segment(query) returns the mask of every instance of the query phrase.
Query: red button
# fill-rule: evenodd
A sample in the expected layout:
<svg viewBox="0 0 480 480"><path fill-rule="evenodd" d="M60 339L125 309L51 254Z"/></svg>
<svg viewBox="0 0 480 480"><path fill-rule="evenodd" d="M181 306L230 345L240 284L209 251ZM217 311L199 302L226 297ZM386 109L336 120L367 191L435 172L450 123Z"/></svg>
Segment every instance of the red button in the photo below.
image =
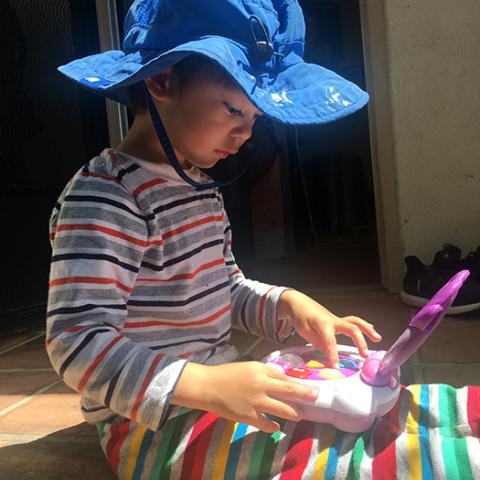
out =
<svg viewBox="0 0 480 480"><path fill-rule="evenodd" d="M285 373L289 376L297 378L304 379L308 378L313 373L310 369L304 368L295 367L288 369Z"/></svg>

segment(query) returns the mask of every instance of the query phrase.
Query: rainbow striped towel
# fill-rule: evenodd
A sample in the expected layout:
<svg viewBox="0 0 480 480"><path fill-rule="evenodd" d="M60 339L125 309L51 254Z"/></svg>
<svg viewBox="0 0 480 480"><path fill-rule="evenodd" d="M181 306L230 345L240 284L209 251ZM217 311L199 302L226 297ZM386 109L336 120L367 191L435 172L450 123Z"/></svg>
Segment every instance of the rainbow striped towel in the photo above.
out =
<svg viewBox="0 0 480 480"><path fill-rule="evenodd" d="M271 435L265 434L250 426L227 421L210 413L181 409L176 410L161 431L154 432L142 425L124 419L115 423L102 423L98 425L102 447L113 469L121 479L175 479L196 480L271 479L288 480L311 479L370 479L374 480L419 479L471 480L480 478L480 387L466 387L459 389L441 385L415 385L403 388L398 402L389 414L377 420L370 430L362 434L344 433L328 425L305 422L281 422L281 430Z"/></svg>

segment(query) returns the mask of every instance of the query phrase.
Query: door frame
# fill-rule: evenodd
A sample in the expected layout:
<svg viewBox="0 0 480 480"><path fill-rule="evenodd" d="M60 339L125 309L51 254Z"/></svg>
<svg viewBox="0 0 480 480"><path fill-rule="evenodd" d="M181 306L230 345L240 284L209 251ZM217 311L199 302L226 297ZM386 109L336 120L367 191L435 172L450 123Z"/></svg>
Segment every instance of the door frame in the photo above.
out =
<svg viewBox="0 0 480 480"><path fill-rule="evenodd" d="M391 94L391 85L389 73L389 58L384 1L359 0L360 14L362 29L364 59L367 90L370 96L370 100L368 105L370 138L376 214L381 280L382 286L392 293L401 291L404 272L403 259L403 248L400 225L398 190L398 182L396 172L396 165Z"/></svg>

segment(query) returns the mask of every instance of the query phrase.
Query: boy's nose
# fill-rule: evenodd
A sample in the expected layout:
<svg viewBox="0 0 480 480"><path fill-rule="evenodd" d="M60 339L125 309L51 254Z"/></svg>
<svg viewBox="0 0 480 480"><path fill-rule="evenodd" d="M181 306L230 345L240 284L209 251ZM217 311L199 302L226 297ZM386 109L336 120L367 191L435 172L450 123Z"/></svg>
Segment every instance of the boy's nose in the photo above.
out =
<svg viewBox="0 0 480 480"><path fill-rule="evenodd" d="M246 119L241 123L237 124L231 131L231 136L237 139L242 139L242 144L249 139L252 135L252 131L255 120L251 121Z"/></svg>

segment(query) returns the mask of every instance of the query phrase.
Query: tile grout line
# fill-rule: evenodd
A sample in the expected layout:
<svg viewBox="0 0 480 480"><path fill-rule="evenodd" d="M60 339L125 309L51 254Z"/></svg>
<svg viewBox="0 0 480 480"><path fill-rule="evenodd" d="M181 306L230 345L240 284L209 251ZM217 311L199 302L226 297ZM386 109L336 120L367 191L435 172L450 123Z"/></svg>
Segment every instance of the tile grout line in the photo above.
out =
<svg viewBox="0 0 480 480"><path fill-rule="evenodd" d="M37 396L42 394L63 381L60 379L38 390L32 394L16 402L11 405L0 410L0 417L4 416L12 411L17 408L27 403Z"/></svg>
<svg viewBox="0 0 480 480"><path fill-rule="evenodd" d="M42 333L35 336L27 339L21 342L1 351L0 350L0 355L2 355L9 352L10 351L15 349L28 343L45 335L45 334L43 331Z"/></svg>
<svg viewBox="0 0 480 480"><path fill-rule="evenodd" d="M245 356L251 353L263 340L262 338L257 338L251 345L239 356Z"/></svg>
<svg viewBox="0 0 480 480"><path fill-rule="evenodd" d="M29 443L35 441L44 439L46 441L53 443L98 444L98 437L94 435L90 436L80 436L64 435L53 438L50 435L57 433L53 432L48 434L18 434L0 433L0 441L4 441L13 444Z"/></svg>
<svg viewBox="0 0 480 480"><path fill-rule="evenodd" d="M55 372L55 370L51 367L34 367L30 368L26 367L28 368L0 368L0 374L7 373L19 373L26 372L30 373L45 372Z"/></svg>

